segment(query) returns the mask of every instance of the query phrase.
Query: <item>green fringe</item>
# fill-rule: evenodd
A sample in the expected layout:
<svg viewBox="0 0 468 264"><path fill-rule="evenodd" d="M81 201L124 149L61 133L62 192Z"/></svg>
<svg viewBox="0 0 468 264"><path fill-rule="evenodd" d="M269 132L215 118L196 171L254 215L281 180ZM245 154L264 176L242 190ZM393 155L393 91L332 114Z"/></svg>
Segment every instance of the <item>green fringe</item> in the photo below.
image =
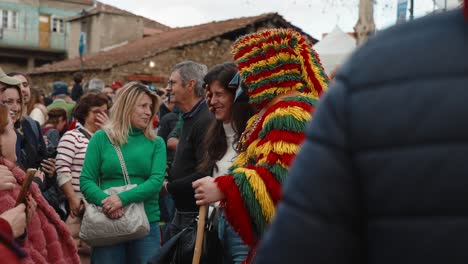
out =
<svg viewBox="0 0 468 264"><path fill-rule="evenodd" d="M252 104L259 104L266 101L268 102L272 100L275 96L276 97L278 91L276 89L275 91L271 93L267 93L261 96L254 98L250 97L249 99L249 103Z"/></svg>
<svg viewBox="0 0 468 264"><path fill-rule="evenodd" d="M238 60L236 63L239 64L245 62L254 57L261 56L263 57L266 52L266 50L262 49L257 49L256 51L248 56ZM291 49L291 46L285 44L275 46L271 45L267 48L273 47L275 50L276 51L286 48L287 49Z"/></svg>
<svg viewBox="0 0 468 264"><path fill-rule="evenodd" d="M297 119L292 116L278 116L280 117L275 117L269 120L263 127L259 134L259 138L263 139L270 131L275 130L280 130L296 132L304 132L306 127L307 122L301 121Z"/></svg>
<svg viewBox="0 0 468 264"><path fill-rule="evenodd" d="M307 96L300 95L298 96L286 97L281 100L285 101L300 102L304 102L312 106L316 106L318 104L319 100L316 98L309 97Z"/></svg>
<svg viewBox="0 0 468 264"><path fill-rule="evenodd" d="M244 173L237 173L233 174L235 182L238 187L244 202L250 215L250 217L253 221L252 224L253 230L255 237L261 237L263 234L267 225L266 219L264 218L260 204L257 200L255 196L254 192Z"/></svg>
<svg viewBox="0 0 468 264"><path fill-rule="evenodd" d="M248 76L252 75L256 75L264 71L272 70L285 65L286 64L296 64L300 66L301 66L301 64L299 60L288 59L288 60L279 59L273 64L267 64L263 66L257 66L252 69L252 72L241 70L242 76L244 79L245 80Z"/></svg>
<svg viewBox="0 0 468 264"><path fill-rule="evenodd" d="M320 78L321 77L322 78L327 86L328 86L329 82L328 76L325 74L323 66L320 64L317 58L318 58L318 54L314 51L316 50L311 49L311 57L314 65L316 65L319 69L319 70L320 77L319 76L317 76L317 79ZM322 88L325 89L325 87Z"/></svg>
<svg viewBox="0 0 468 264"><path fill-rule="evenodd" d="M267 78L260 81L254 82L249 83L248 90L251 92L258 88L267 84L273 83L277 83L287 81L292 81L303 82L303 78L301 74L299 73L289 73L287 74L279 75Z"/></svg>
<svg viewBox="0 0 468 264"><path fill-rule="evenodd" d="M263 166L266 168L270 171L275 178L280 184L282 186L288 174L288 169L284 168L279 164L275 164L272 166Z"/></svg>

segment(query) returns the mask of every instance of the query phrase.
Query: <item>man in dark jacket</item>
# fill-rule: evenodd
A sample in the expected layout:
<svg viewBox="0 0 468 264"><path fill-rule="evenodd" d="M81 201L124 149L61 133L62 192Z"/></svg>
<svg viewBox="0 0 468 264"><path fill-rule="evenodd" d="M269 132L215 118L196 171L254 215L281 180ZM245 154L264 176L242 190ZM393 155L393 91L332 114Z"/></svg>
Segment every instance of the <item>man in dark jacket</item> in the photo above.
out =
<svg viewBox="0 0 468 264"><path fill-rule="evenodd" d="M380 263L426 263L468 263L468 257L468 121L468 11L457 10L427 17L381 32L354 55L338 74L328 93L321 102L307 131L307 140L302 147L283 189L283 198L276 217L257 254L255 263Z"/></svg>
<svg viewBox="0 0 468 264"><path fill-rule="evenodd" d="M210 171L199 172L197 168L204 156L201 145L205 135L206 129L215 117L209 111L204 98L205 91L203 85L203 78L208 70L205 65L190 61L185 61L175 65L172 70L168 83L167 90L183 113L182 117L183 123L180 132L179 142L177 148L169 174L169 181L163 183L163 190L171 195L175 203L176 212L169 231L170 236L172 236L193 222L193 220L198 214L198 207L195 202L194 193L192 186L192 182L205 176L210 174Z"/></svg>

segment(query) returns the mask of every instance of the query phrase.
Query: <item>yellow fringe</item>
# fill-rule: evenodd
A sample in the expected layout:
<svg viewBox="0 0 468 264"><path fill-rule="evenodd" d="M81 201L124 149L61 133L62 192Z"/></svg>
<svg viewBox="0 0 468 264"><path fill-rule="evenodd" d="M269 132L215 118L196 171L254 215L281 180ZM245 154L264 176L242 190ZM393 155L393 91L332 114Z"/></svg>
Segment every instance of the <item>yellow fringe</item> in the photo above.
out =
<svg viewBox="0 0 468 264"><path fill-rule="evenodd" d="M255 68L259 67L260 68L264 68L268 65L272 65L276 63L279 59L286 60L290 60L290 59L294 60L299 61L299 57L292 55L288 53L283 52L270 57L265 60L261 60L248 66L241 69L239 70L243 73L248 72L253 72Z"/></svg>
<svg viewBox="0 0 468 264"><path fill-rule="evenodd" d="M311 119L311 113L306 111L302 108L298 106L290 106L292 107L279 108L274 111L271 113L266 117L265 116L264 124L268 123L271 119L276 117L291 116L301 122L306 122Z"/></svg>
<svg viewBox="0 0 468 264"><path fill-rule="evenodd" d="M238 168L233 172L238 173L244 173L250 185L253 190L257 200L261 207L263 215L268 223L273 219L275 212L275 208L274 204L269 195L266 187L263 181L256 171L254 170L242 168Z"/></svg>
<svg viewBox="0 0 468 264"><path fill-rule="evenodd" d="M272 94L276 91L280 90L282 94L290 91L301 89L299 88L302 87L302 83L298 83L294 86L285 88L286 87L273 87L265 90L257 94L254 94L250 95L250 100L257 98L258 98L267 94Z"/></svg>
<svg viewBox="0 0 468 264"><path fill-rule="evenodd" d="M296 69L291 69L293 70L282 70L276 73L269 75L265 77L260 78L255 81L255 83L260 82L267 79L273 78L277 76L283 76L291 74L301 74L301 72L300 71Z"/></svg>
<svg viewBox="0 0 468 264"><path fill-rule="evenodd" d="M278 141L273 143L273 142L268 141L261 145L256 147L256 152L257 156L258 156L262 155L260 154L267 155L272 152L280 155L287 153L285 154L296 154L298 150L299 145L297 144L284 141Z"/></svg>

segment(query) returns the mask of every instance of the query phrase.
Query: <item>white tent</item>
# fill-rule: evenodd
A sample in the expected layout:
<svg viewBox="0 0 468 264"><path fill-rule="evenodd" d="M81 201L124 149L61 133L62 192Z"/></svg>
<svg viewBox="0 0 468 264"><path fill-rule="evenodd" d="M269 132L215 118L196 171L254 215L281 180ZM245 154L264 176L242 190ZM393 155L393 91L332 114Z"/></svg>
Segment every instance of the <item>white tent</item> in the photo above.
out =
<svg viewBox="0 0 468 264"><path fill-rule="evenodd" d="M460 6L462 1L458 0L434 0L435 5L439 8L442 9L452 9Z"/></svg>
<svg viewBox="0 0 468 264"><path fill-rule="evenodd" d="M328 34L324 38L314 45L314 49L318 54L327 74L328 74L337 66L343 64L349 55L353 52L356 47L356 40L344 32L337 26L336 26L333 31Z"/></svg>

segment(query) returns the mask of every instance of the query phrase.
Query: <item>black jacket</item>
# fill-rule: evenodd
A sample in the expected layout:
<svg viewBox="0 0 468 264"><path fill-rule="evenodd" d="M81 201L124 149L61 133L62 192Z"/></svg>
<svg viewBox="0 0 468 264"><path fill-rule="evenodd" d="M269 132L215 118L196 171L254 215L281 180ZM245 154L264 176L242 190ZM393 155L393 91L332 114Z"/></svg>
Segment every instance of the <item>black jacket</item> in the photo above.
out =
<svg viewBox="0 0 468 264"><path fill-rule="evenodd" d="M328 93L321 102L307 131L307 139L298 155L283 189L283 203L278 207L277 215L257 254L255 263L377 263L381 264L430 263L468 263L468 25L461 10L419 19L406 25L395 27L380 33L359 50L342 69Z"/></svg>
<svg viewBox="0 0 468 264"><path fill-rule="evenodd" d="M195 202L194 194L194 190L192 186L192 182L209 175L211 170L203 172L199 172L197 167L201 162L204 156L202 145L203 140L210 123L214 119L214 115L209 110L203 98L189 113L183 113L183 123L177 148L169 174L169 181L167 188L175 203L175 207L178 211L185 212L198 212L198 207Z"/></svg>

